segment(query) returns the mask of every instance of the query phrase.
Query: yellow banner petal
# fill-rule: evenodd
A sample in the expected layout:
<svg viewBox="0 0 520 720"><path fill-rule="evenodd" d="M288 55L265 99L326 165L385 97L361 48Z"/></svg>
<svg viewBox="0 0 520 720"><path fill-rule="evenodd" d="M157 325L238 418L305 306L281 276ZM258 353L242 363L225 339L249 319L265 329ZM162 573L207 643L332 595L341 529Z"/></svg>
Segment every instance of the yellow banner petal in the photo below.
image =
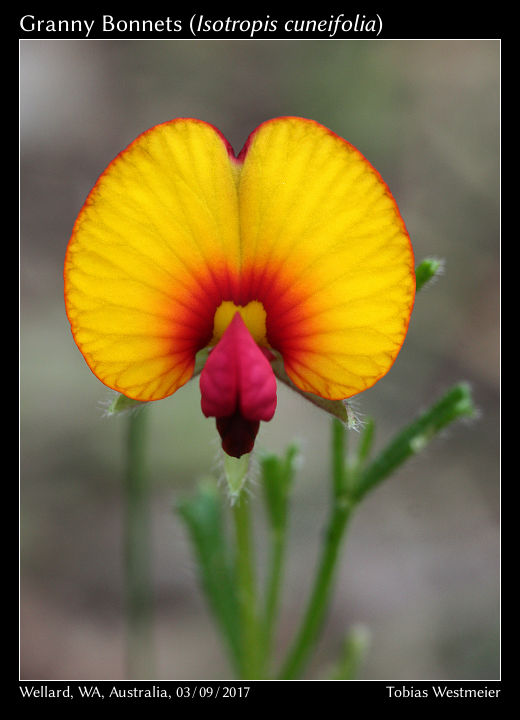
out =
<svg viewBox="0 0 520 720"><path fill-rule="evenodd" d="M226 140L209 124L194 119L180 119L154 127L141 135L109 165L92 190L75 224L65 260L65 292L67 312L75 339L89 366L106 385L137 400L155 400L171 394L192 376L196 352L212 340L214 311L234 290L239 262L238 211L235 179L237 163Z"/></svg>
<svg viewBox="0 0 520 720"><path fill-rule="evenodd" d="M239 181L239 204L242 258L241 303L258 299L266 310L267 340L283 357L287 374L300 389L330 399L347 398L371 386L390 369L399 351L406 333L415 295L414 259L409 237L394 199L378 173L354 147L318 123L300 118L284 117L265 122L252 134L240 156L243 166Z"/></svg>

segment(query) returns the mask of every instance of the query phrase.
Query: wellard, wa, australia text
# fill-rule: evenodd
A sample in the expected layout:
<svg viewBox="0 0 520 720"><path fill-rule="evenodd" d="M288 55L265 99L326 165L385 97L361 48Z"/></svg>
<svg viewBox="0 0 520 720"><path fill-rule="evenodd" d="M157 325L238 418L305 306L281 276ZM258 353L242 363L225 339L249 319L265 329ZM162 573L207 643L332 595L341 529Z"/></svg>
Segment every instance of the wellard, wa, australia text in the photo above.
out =
<svg viewBox="0 0 520 720"><path fill-rule="evenodd" d="M204 700L217 699L241 700L248 697L251 687L240 683L234 684L206 683L164 683L160 684L148 683L143 687L139 686L134 686L129 683L115 685L106 683L83 685L75 682L57 687L51 684L20 684L20 698L30 700L117 700L138 698L142 699L175 701L195 698Z"/></svg>

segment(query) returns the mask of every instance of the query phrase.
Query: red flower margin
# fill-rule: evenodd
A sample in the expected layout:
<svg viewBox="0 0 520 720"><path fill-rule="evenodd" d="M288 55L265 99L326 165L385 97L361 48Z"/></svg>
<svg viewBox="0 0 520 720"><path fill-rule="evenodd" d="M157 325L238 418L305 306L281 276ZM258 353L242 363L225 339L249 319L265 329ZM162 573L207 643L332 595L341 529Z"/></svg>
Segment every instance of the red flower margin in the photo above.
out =
<svg viewBox="0 0 520 720"><path fill-rule="evenodd" d="M252 449L260 422L272 419L276 406L276 384L271 362L281 357L287 377L300 391L331 400L345 399L368 388L389 371L405 339L415 294L414 258L408 234L392 194L375 169L352 145L313 120L283 116L263 123L251 134L238 157L217 128L196 119L176 119L147 130L113 160L92 189L74 225L65 260L65 302L73 336L89 367L103 383L128 397L145 402L170 396L193 376L197 352L211 348L200 378L203 413L216 419L225 452L238 457Z"/></svg>

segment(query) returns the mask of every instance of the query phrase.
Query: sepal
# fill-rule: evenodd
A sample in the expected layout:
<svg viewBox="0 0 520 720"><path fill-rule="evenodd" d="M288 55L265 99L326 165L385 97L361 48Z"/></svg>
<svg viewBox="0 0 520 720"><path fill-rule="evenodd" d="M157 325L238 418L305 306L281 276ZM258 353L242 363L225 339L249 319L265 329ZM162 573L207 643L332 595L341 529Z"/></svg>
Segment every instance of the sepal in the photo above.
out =
<svg viewBox="0 0 520 720"><path fill-rule="evenodd" d="M330 400L302 390L296 386L286 373L281 356L277 354L271 363L274 374L280 381L313 404L341 421L350 429L358 430L359 426L359 421L347 400Z"/></svg>
<svg viewBox="0 0 520 720"><path fill-rule="evenodd" d="M121 393L116 393L114 398L108 405L105 410L105 415L109 417L137 409L146 405L148 403L130 398Z"/></svg>

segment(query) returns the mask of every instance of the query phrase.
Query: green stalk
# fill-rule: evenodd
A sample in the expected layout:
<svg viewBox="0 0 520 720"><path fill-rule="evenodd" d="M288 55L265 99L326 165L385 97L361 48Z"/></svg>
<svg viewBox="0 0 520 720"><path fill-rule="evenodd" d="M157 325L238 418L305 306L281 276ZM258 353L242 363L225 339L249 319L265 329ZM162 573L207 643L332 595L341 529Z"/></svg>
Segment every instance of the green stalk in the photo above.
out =
<svg viewBox="0 0 520 720"><path fill-rule="evenodd" d="M263 632L263 672L266 677L270 676L270 659L276 628L277 619L280 602L281 589L286 552L288 508L290 491L295 471L295 462L298 455L298 446L294 444L288 448L284 457L278 457L272 454L263 456L261 460L262 472L261 476L266 514L269 522L269 558L266 581L266 588L264 605Z"/></svg>
<svg viewBox="0 0 520 720"><path fill-rule="evenodd" d="M377 486L397 469L405 460L421 451L433 438L442 429L459 418L475 416L475 411L469 386L465 383L459 383L451 388L442 396L440 400L423 413L397 434L378 456L359 474L353 493L355 501L359 502L363 496Z"/></svg>
<svg viewBox="0 0 520 720"><path fill-rule="evenodd" d="M259 671L259 652L261 651L258 620L256 606L256 584L254 567L252 533L249 504L243 490L232 506L236 540L236 557L235 568L241 629L242 651L242 678L247 679L256 679Z"/></svg>
<svg viewBox="0 0 520 720"><path fill-rule="evenodd" d="M147 408L143 407L129 412L126 448L127 461L124 486L125 506L124 546L127 631L126 676L130 679L144 679L153 677L152 626L152 600L150 564L150 538L149 489L145 469L145 452Z"/></svg>
<svg viewBox="0 0 520 720"><path fill-rule="evenodd" d="M313 649L327 610L335 576L337 560L341 544L351 512L352 506L345 502L334 507L328 526L323 550L312 592L300 630L279 675L280 679L294 679L298 677L310 654Z"/></svg>
<svg viewBox="0 0 520 720"><path fill-rule="evenodd" d="M332 430L332 478L333 500L322 552L309 601L298 633L279 675L280 679L294 679L298 677L316 643L329 603L337 568L337 561L345 531L354 506L348 498L347 489L348 480L345 454L346 430L340 421L334 419Z"/></svg>
<svg viewBox="0 0 520 720"><path fill-rule="evenodd" d="M265 672L268 673L269 669L269 661L276 628L276 623L280 599L281 582L283 577L286 537L285 528L272 528L270 532L270 549L269 572L266 590L263 648L264 664Z"/></svg>

